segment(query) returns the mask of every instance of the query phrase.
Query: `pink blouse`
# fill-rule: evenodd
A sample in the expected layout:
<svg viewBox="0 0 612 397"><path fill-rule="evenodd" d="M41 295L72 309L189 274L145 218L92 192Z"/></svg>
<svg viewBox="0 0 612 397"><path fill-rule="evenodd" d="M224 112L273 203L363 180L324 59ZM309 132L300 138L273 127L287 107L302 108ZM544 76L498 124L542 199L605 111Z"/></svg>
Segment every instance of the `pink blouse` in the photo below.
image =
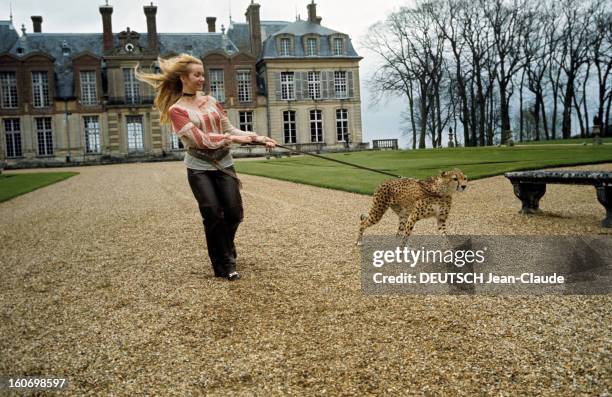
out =
<svg viewBox="0 0 612 397"><path fill-rule="evenodd" d="M215 149L226 146L224 142L225 134L254 136L256 133L242 131L236 128L231 124L223 107L214 97L210 96L202 95L198 93L193 104L186 104L179 100L169 108L169 115L171 122L173 131L181 138L188 147L194 147L202 149Z"/></svg>

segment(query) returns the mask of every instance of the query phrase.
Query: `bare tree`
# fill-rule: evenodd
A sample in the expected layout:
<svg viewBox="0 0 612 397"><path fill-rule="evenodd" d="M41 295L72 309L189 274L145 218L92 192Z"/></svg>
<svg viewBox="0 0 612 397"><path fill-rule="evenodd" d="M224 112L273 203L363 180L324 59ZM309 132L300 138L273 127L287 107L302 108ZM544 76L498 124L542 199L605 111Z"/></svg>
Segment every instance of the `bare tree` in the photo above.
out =
<svg viewBox="0 0 612 397"><path fill-rule="evenodd" d="M544 7L539 7L533 10L535 16L531 22L531 29L525 29L523 32L525 36L522 42L525 55L525 60L524 69L527 75L527 87L534 95L534 99L532 109L534 133L535 140L540 140L540 115L541 117L545 138L549 140L549 134L547 124L545 100L545 86L544 79L550 65L551 59L547 50L550 46L548 42L550 35L546 33L550 29L553 22L551 16Z"/></svg>
<svg viewBox="0 0 612 397"><path fill-rule="evenodd" d="M598 100L597 117L603 122L604 128L610 125L609 115L612 98L612 10L606 8L602 2L595 10L593 17L593 38L590 57L597 72ZM605 104L607 100L607 110L604 115Z"/></svg>
<svg viewBox="0 0 612 397"><path fill-rule="evenodd" d="M575 81L578 76L579 69L587 62L589 53L589 25L591 22L591 10L586 7L586 1L578 0L563 0L560 6L562 10L563 20L563 27L560 44L562 46L565 57L561 60L560 65L564 73L565 81L565 85L563 93L563 115L562 130L563 138L570 138L572 124L571 122L572 108L575 92Z"/></svg>
<svg viewBox="0 0 612 397"><path fill-rule="evenodd" d="M466 24L470 23L472 18L469 14L470 10L468 1L463 0L448 0L441 2L435 13L431 17L445 38L452 55L452 62L454 66L452 74L453 78L452 91L449 92L452 102L460 104L459 118L463 126L464 140L465 146L471 146L475 143L469 137L470 127L473 122L468 104L467 83L465 64L463 58L466 47L466 42L463 36ZM455 100L455 95L459 97L458 101ZM447 74L451 76L450 69ZM455 125L455 134L457 129Z"/></svg>
<svg viewBox="0 0 612 397"><path fill-rule="evenodd" d="M518 139L541 139L542 128L546 139L557 137L559 103L562 107L562 137L570 136L572 115L577 116L583 136L589 130L589 114L595 113L608 124L612 100L612 30L611 13L604 0L562 0L561 4L553 0L547 0L537 3L527 0L418 0L415 6L402 8L390 14L385 21L371 26L365 45L380 56L381 64L369 81L371 89L381 98L389 92L408 98L408 110L405 115L411 126L413 147L424 148L429 136L434 147L441 146L444 128L451 122L456 135L462 129L464 145L468 146L506 143L511 136L510 113L516 102L510 100L516 91L518 95L517 125ZM593 98L589 91L596 76L598 85L597 111L592 108Z"/></svg>
<svg viewBox="0 0 612 397"><path fill-rule="evenodd" d="M424 148L428 116L432 106L431 94L432 86L436 80L441 62L441 49L439 44L434 44L434 50L432 48L433 39L430 35L430 27L424 19L424 15L413 9L405 7L390 15L384 23L379 23L371 27L364 44L369 49L379 55L382 59L382 63L369 81L370 88L380 96L385 92L404 93L409 99L410 113L414 116L414 104L418 101L419 117L419 148Z"/></svg>
<svg viewBox="0 0 612 397"><path fill-rule="evenodd" d="M492 30L492 35L498 60L497 79L499 87L501 124L502 132L502 144L509 138L510 128L509 103L510 97L508 89L514 75L520 70L522 63L522 53L518 50L521 46L522 31L528 27L523 18L523 12L526 8L526 0L514 0L510 2L502 0L479 0L480 6L484 9L484 13Z"/></svg>

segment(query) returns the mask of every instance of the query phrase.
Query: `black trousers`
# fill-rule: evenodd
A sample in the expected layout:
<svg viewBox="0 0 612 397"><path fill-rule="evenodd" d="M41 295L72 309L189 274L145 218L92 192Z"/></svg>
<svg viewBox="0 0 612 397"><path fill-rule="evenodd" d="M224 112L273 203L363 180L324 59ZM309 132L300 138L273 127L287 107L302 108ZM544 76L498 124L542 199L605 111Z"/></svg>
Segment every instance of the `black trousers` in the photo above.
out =
<svg viewBox="0 0 612 397"><path fill-rule="evenodd" d="M236 232L240 223L243 219L243 210L242 201L237 181L229 175L217 170L207 171L188 169L187 172L189 184L198 203L203 222L208 252L215 276L224 276L236 270L236 259L237 255L234 240ZM233 165L227 169L234 170Z"/></svg>

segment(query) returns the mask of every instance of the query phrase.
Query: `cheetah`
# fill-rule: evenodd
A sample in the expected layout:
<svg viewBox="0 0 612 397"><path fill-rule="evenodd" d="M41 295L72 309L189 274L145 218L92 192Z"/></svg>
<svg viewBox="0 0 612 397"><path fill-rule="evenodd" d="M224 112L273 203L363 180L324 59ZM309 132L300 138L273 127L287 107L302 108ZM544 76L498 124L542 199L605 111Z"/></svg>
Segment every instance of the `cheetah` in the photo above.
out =
<svg viewBox="0 0 612 397"><path fill-rule="evenodd" d="M452 194L458 191L463 192L467 187L467 178L460 169L442 172L437 176L430 177L426 180L407 178L388 180L379 185L374 193L372 206L368 214L362 214L358 236L357 245L361 245L363 234L366 228L379 222L382 217L389 207L399 216L399 226L397 235L402 237L402 242L404 246L416 222L422 219L437 216L438 231L446 235L446 222L452 202Z"/></svg>

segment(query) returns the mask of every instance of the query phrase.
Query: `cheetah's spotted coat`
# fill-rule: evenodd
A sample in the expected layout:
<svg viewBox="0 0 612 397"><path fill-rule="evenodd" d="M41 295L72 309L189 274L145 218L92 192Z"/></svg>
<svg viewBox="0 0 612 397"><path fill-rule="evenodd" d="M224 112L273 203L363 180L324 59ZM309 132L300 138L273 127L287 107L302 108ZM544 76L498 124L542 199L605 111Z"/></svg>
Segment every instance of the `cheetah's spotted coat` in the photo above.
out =
<svg viewBox="0 0 612 397"><path fill-rule="evenodd" d="M406 178L388 180L379 185L374 193L372 206L368 214L362 214L357 243L361 244L363 234L366 228L379 222L382 217L389 207L399 216L399 226L397 235L403 237L404 245L416 222L423 219L435 216L438 222L438 229L442 234L446 234L446 222L452 202L452 194L458 191L464 191L467 187L467 177L458 168L454 170L440 173L440 175L432 177L426 180L421 180Z"/></svg>

